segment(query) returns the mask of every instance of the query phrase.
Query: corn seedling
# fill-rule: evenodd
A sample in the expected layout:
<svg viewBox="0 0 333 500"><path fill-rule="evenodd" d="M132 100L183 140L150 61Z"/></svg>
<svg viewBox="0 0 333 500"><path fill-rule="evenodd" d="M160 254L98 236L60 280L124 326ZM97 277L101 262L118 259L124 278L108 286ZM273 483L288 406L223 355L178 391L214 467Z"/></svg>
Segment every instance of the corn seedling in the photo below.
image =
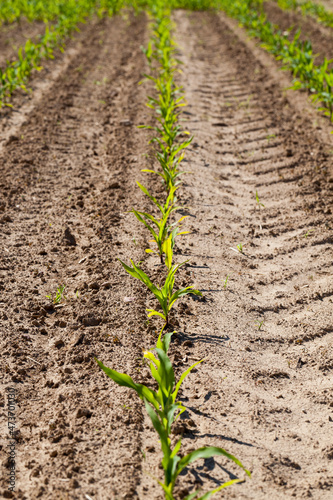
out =
<svg viewBox="0 0 333 500"><path fill-rule="evenodd" d="M313 229L311 229L307 231L303 236L303 238L307 238L309 235L310 237L310 234L316 230Z"/></svg>
<svg viewBox="0 0 333 500"><path fill-rule="evenodd" d="M269 144L270 142L270 141L276 138L276 134L270 134L267 136L267 140Z"/></svg>
<svg viewBox="0 0 333 500"><path fill-rule="evenodd" d="M183 217L176 223L168 224L168 214L164 215L164 217L159 220L147 213L139 212L133 209L132 211L139 221L143 223L148 229L151 233L158 248L158 252L154 251L156 250L148 249L145 251L148 253L158 253L160 257L161 263L163 263L163 254L167 254L167 246L169 241L172 249L174 247L175 241L176 236L187 234L190 232L184 231L180 232L178 227L174 227L175 225L180 223L185 217ZM156 228L156 229L150 224L147 222L147 218Z"/></svg>
<svg viewBox="0 0 333 500"><path fill-rule="evenodd" d="M170 213L182 207L177 207L173 204L176 202L176 193L177 187L172 187L169 192L168 196L165 203L164 204L159 202L155 197L151 195L147 189L143 185L138 182L136 183L139 187L144 193L155 205L160 211L163 217L170 209Z"/></svg>
<svg viewBox="0 0 333 500"><path fill-rule="evenodd" d="M139 212L133 209L132 210L137 219L145 225L152 235L157 246L158 251L150 249L145 250L148 253L158 253L160 257L161 263L163 263L163 254L167 254L168 245L171 245L171 250L173 249L176 236L187 234L190 232L188 231L180 231L179 226L186 216L181 217L178 221L170 224L168 221L171 213L180 208L171 204L171 201L174 197L175 188L171 189L168 197L164 205L160 204L148 191L145 187L138 183L141 190L151 199L161 212L161 218L159 219L145 212Z"/></svg>
<svg viewBox="0 0 333 500"><path fill-rule="evenodd" d="M167 148L161 143L160 145L162 152L157 152L156 157L158 160L161 167L162 171L157 171L150 169L143 169L142 171L160 176L162 179L166 189L168 192L181 184L180 176L188 172L179 170L180 164L184 157L184 154L177 156L178 152L188 146L191 143L192 139L191 137L189 140L179 146L172 148L172 151L169 155Z"/></svg>
<svg viewBox="0 0 333 500"><path fill-rule="evenodd" d="M258 328L258 332L259 331L261 330L263 326L265 321L263 320L261 321L256 321L256 323L255 323Z"/></svg>
<svg viewBox="0 0 333 500"><path fill-rule="evenodd" d="M188 465L201 458L209 458L215 456L223 456L234 462L250 477L250 472L246 470L239 460L221 448L215 447L202 447L188 454L181 458L178 454L181 447L181 440L178 440L173 449L170 437L172 425L186 409L181 402L177 401L177 396L182 384L187 376L202 360L195 363L184 372L176 383L174 371L167 353L172 333L167 334L161 339L161 332L155 349L156 355L151 352L145 352L144 357L150 361L150 369L152 377L158 385L158 392L142 384L137 384L129 375L120 373L104 366L100 361L96 360L99 366L106 374L110 378L119 385L134 390L144 402L146 410L159 437L163 454L162 465L164 472L164 482L158 481L163 490L167 500L174 500L173 492L178 476ZM201 500L207 499L213 494L230 485L242 481L238 479L234 479L200 497ZM187 500L197 498L201 492L197 491L187 496Z"/></svg>
<svg viewBox="0 0 333 500"><path fill-rule="evenodd" d="M164 285L160 287L155 286L147 275L131 260L132 267L127 265L119 259L118 259L124 268L130 275L144 283L148 289L152 292L162 308L162 312L151 309L147 309L148 317L157 316L161 317L165 321L166 327L169 322L169 314L176 301L183 296L190 294L202 296L202 293L191 286L180 289L174 292L174 287L175 275L177 271L184 263L173 265L168 264L168 273L166 277Z"/></svg>

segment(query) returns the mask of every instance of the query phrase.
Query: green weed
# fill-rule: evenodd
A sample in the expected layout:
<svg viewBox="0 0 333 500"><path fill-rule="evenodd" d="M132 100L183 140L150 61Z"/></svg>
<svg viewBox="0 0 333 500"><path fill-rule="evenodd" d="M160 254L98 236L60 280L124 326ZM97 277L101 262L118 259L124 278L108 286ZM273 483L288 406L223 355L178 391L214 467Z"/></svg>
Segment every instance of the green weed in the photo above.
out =
<svg viewBox="0 0 333 500"><path fill-rule="evenodd" d="M257 205L259 206L259 210L261 207L265 208L264 204L261 203L259 198L258 191L256 191L256 199Z"/></svg>
<svg viewBox="0 0 333 500"><path fill-rule="evenodd" d="M308 235L309 237L311 233L315 231L315 229L311 229L307 231L302 237L304 238L308 238Z"/></svg>
<svg viewBox="0 0 333 500"><path fill-rule="evenodd" d="M256 323L255 323L258 328L258 332L259 331L261 330L263 326L265 321L263 320L261 321L256 321Z"/></svg>
<svg viewBox="0 0 333 500"><path fill-rule="evenodd" d="M224 281L224 286L223 284L225 290L227 287L228 282L230 275L229 273Z"/></svg>
<svg viewBox="0 0 333 500"><path fill-rule="evenodd" d="M241 243L237 245L237 249L242 255L243 253L243 244Z"/></svg>
<svg viewBox="0 0 333 500"><path fill-rule="evenodd" d="M63 299L67 299L66 298L64 294L66 287L65 285L60 285L57 290L56 295L52 298L51 294L46 296L48 299L52 300L54 304L60 304Z"/></svg>

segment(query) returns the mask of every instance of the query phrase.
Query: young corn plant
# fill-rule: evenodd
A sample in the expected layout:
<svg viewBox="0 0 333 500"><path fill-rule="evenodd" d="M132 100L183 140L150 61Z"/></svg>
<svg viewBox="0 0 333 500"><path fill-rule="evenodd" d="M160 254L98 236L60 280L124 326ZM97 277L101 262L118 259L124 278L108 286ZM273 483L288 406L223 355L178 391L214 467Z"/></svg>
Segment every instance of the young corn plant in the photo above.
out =
<svg viewBox="0 0 333 500"><path fill-rule="evenodd" d="M243 244L242 243L238 243L240 244L237 244L237 249L239 252L239 253L243 254L244 250L243 248Z"/></svg>
<svg viewBox="0 0 333 500"><path fill-rule="evenodd" d="M150 361L150 369L152 377L158 385L158 390L156 391L143 384L137 384L129 375L118 372L103 365L103 363L96 359L97 363L107 376L120 386L126 387L135 391L144 402L146 410L159 437L163 454L162 465L164 472L164 482L158 481L164 492L166 500L175 500L173 493L178 476L188 465L201 458L209 458L215 456L223 456L234 462L250 477L250 473L238 459L221 448L217 447L202 447L180 458L179 454L181 447L181 439L173 447L170 437L172 425L186 409L181 402L177 401L177 396L182 384L187 376L202 360L195 363L186 370L176 383L174 371L167 353L172 333L167 334L161 339L161 331L155 350L155 354L149 351L144 353L144 357ZM215 493L230 485L242 481L241 479L233 479L198 498L200 491L193 492L185 498L189 500L193 499L204 500L209 498Z"/></svg>
<svg viewBox="0 0 333 500"><path fill-rule="evenodd" d="M187 104L184 102L184 96L180 95L182 90L180 87L175 87L172 74L167 77L168 81L164 81L166 77L160 75L155 78L153 76L147 77L155 82L155 88L158 94L158 99L149 98L148 107L155 110L158 126L147 126L143 125L142 128L150 129L156 132L156 136L152 138L151 142L158 144L160 150L157 152L156 157L162 169L160 174L163 179L167 190L171 190L172 186L177 186L180 182L178 178L183 172L179 171L180 164L184 157L184 151L191 143L194 137L190 137L181 143L178 138L182 135L189 135L188 131L183 131L178 123L180 114L179 109ZM145 168L144 172L156 172Z"/></svg>
<svg viewBox="0 0 333 500"><path fill-rule="evenodd" d="M161 212L161 218L157 218L145 212L140 212L133 209L132 210L137 219L145 225L152 235L157 246L157 250L147 249L146 253L157 253L160 257L161 262L163 265L163 255L167 253L167 249L170 242L171 246L172 250L175 243L175 238L180 235L189 234L189 231L180 231L179 225L188 216L183 216L176 222L170 224L169 220L171 213L180 208L182 208L170 203L174 198L175 187L171 190L167 199L164 205L160 204L155 197L151 196L146 188L139 183L137 183L141 190L151 199Z"/></svg>
<svg viewBox="0 0 333 500"><path fill-rule="evenodd" d="M259 208L260 211L261 207L265 208L265 205L262 203L261 203L259 198L258 191L256 191L256 201L257 205Z"/></svg>
<svg viewBox="0 0 333 500"><path fill-rule="evenodd" d="M158 133L161 139L155 138L151 141L166 145L166 151L170 154L176 138L182 133L179 126L178 121L180 113L179 108L186 106L182 92L182 87L176 87L174 82L173 75L171 74L166 77L165 75L158 75L157 77L146 75L146 78L152 80L155 84L155 88L158 94L158 98L148 97L149 101L147 106L155 111L159 125L160 126L142 126L145 128L153 130Z"/></svg>
<svg viewBox="0 0 333 500"><path fill-rule="evenodd" d="M166 200L164 204L159 202L156 198L149 193L148 189L141 184L137 181L138 186L143 192L155 205L161 212L162 216L171 208L171 212L181 208L183 208L179 206L175 206L175 202L177 201L176 194L177 187L173 187L170 191Z"/></svg>
<svg viewBox="0 0 333 500"><path fill-rule="evenodd" d="M188 172L180 170L180 163L184 158L184 154L177 156L177 151L174 151L169 155L163 146L161 146L162 152L156 152L156 158L157 158L161 168L161 171L157 171L150 169L143 169L142 171L160 176L168 193L175 187L179 187L181 183L180 176ZM192 139L186 143L184 143L179 147L184 148L188 146L192 140Z"/></svg>
<svg viewBox="0 0 333 500"><path fill-rule="evenodd" d="M181 222L186 216L181 217L178 221L171 224L168 223L169 217L169 213L164 214L164 216L159 220L153 216L147 213L137 211L133 209L132 211L139 221L143 223L151 233L158 248L158 251L150 249L146 249L146 253L158 253L161 262L163 265L163 255L167 253L167 249L168 241L170 242L173 249L175 242L176 236L187 234L190 232L188 231L180 231L178 226L174 227L176 224L180 224ZM151 221L152 225L146 220ZM153 224L156 228L155 230Z"/></svg>
<svg viewBox="0 0 333 500"><path fill-rule="evenodd" d="M227 288L229 279L231 275L232 274L228 274L224 281L224 286L223 284L225 291Z"/></svg>
<svg viewBox="0 0 333 500"><path fill-rule="evenodd" d="M183 150L189 146L193 138L180 142L179 138L182 133L188 136L188 132L182 131L179 122L180 108L186 105L181 87L175 85L174 74L178 70L177 65L178 61L174 58L175 46L171 34L172 26L170 20L170 13L168 8L157 6L152 7L155 18L154 30L152 40L145 52L148 62L154 74L144 76L153 82L157 94L156 98L149 96L147 106L154 110L158 124L154 126L143 125L142 128L150 129L156 132L156 136L150 141L160 146L156 156L161 168L161 172L150 169L145 169L142 171L160 175L168 192L181 183L179 178L184 172L180 171L180 164L184 157Z"/></svg>
<svg viewBox="0 0 333 500"><path fill-rule="evenodd" d="M51 294L46 296L48 299L52 300L54 304L60 304L64 298L65 300L66 298L66 296L64 295L66 287L63 283L62 285L61 284L57 289L57 291L55 296L53 299Z"/></svg>
<svg viewBox="0 0 333 500"><path fill-rule="evenodd" d="M169 316L172 308L178 299L186 295L191 294L198 296L202 296L202 293L190 286L174 291L175 274L181 266L185 264L185 262L178 264L172 265L172 251L170 241L167 250L166 262L168 267L168 272L163 286L161 287L154 285L150 279L139 266L135 265L133 261L131 260L132 267L129 266L119 259L118 259L127 273L139 280L152 292L162 308L162 312L152 309L147 309L148 317L157 316L161 317L165 321L165 325L169 326Z"/></svg>

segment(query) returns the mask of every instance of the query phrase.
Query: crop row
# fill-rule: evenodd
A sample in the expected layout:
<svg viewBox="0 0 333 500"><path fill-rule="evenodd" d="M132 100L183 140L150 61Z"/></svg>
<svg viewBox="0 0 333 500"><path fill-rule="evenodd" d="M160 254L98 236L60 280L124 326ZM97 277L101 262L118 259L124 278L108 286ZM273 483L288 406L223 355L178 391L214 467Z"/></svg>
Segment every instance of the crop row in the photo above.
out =
<svg viewBox="0 0 333 500"><path fill-rule="evenodd" d="M203 295L191 286L175 290L175 280L178 270L185 262L173 264L173 251L176 238L188 232L179 229L184 218L171 222L176 212L181 208L177 199L183 173L181 166L185 151L193 139L187 132L182 130L179 123L181 108L185 105L183 89L176 83L176 73L179 69L175 53L176 49L172 34L171 9L164 1L151 2L149 11L152 19L150 43L144 51L151 71L145 77L153 84L155 92L153 97L148 97L148 107L154 111L156 126L143 126L153 131L154 135L152 141L156 155L157 170L147 169L142 171L161 177L165 190L164 200L158 201L141 183L137 185L150 200L159 214L159 217L133 209L134 216L146 227L153 237L154 246L145 252L157 254L163 267L164 282L163 286L155 285L144 271L131 260L131 266L120 261L126 272L143 283L155 297L160 305L159 309L147 309L148 317L157 316L164 321L155 349L144 352L144 357L149 363L153 386L158 386L157 391L143 384L138 384L127 374L120 373L103 365L102 361L96 360L106 375L119 385L134 390L143 401L148 415L159 437L163 454L162 465L164 472L164 482L158 481L163 490L167 500L174 500L174 491L176 480L185 467L200 458L207 458L220 455L230 459L250 475L238 459L218 447L203 447L181 457L181 439L173 444L170 436L173 424L186 409L177 398L179 390L186 377L202 360L189 367L180 377L177 383L172 363L167 355L173 333L168 330L171 310L180 298L188 294ZM242 480L234 479L199 497L201 491L196 491L187 496L185 500L197 499L205 500L224 488Z"/></svg>
<svg viewBox="0 0 333 500"><path fill-rule="evenodd" d="M115 5L116 6L124 3L123 0L89 0L91 1L83 0L2 0L0 3L0 23L9 24L25 19L30 22L39 21L46 23L62 16L66 16L68 5L72 8L76 6L80 8L83 7L88 7L96 9L100 12L111 9L113 10Z"/></svg>
<svg viewBox="0 0 333 500"><path fill-rule="evenodd" d="M301 12L303 15L307 15L312 17L322 24L329 27L333 27L333 13L327 10L323 5L307 0L275 0L281 9L286 10L292 10Z"/></svg>
<svg viewBox="0 0 333 500"><path fill-rule="evenodd" d="M94 14L100 17L104 15L112 15L119 11L123 6L133 7L137 11L146 7L146 1L140 0L9 0L2 0L0 4L0 28L2 23L9 24L15 22L20 22L23 18L29 21L40 21L46 24L44 34L40 35L37 42L33 42L30 38L25 44L19 48L16 60L8 61L4 67L0 68L0 109L5 105L10 107L10 99L14 91L19 88L26 90L26 84L32 72L41 69L40 64L43 59L52 58L55 47L63 48L66 39L74 30L78 30L78 25ZM172 0L169 5L186 8L198 9L212 7L215 1L196 0L180 2Z"/></svg>
<svg viewBox="0 0 333 500"><path fill-rule="evenodd" d="M57 0L2 0L0 4L0 23L8 24L21 21L23 17L30 22L35 21L41 21L46 22L54 19L60 15L66 2Z"/></svg>
<svg viewBox="0 0 333 500"><path fill-rule="evenodd" d="M263 42L263 47L268 51L274 55L276 59L282 62L282 68L292 72L294 78L291 90L308 89L312 102L319 104L319 109L333 121L333 71L330 65L331 61L325 58L323 63L319 65L315 64L316 55L313 52L312 46L310 41L300 41L300 31L290 40L290 30L286 32L282 32L279 28L268 21L263 11L262 6L263 0L235 0L231 2L228 0L217 0L218 5L229 15L237 19L249 32L251 36L258 38Z"/></svg>
<svg viewBox="0 0 333 500"><path fill-rule="evenodd" d="M90 16L95 13L102 17L105 14L112 15L119 10L123 4L122 0L67 0L64 2L56 2L60 10L55 23L50 25L47 22L44 34L39 39L36 43L29 39L18 51L17 60L8 62L5 68L0 69L0 108L4 106L11 106L10 102L10 98L15 90L19 88L26 90L26 85L31 73L35 70L42 70L40 64L43 59L52 58L55 48L63 49L65 41L73 31L78 30L78 25L84 22Z"/></svg>
<svg viewBox="0 0 333 500"><path fill-rule="evenodd" d="M333 71L329 60L325 58L323 64L317 65L316 60L317 55L313 53L311 41L300 42L300 31L291 39L290 31L282 32L279 28L268 21L262 8L263 0L235 0L231 2L227 0L170 0L169 8L182 8L194 10L209 9L215 8L224 10L228 15L237 19L249 31L251 35L260 39L263 43L264 48L274 55L276 59L282 62L282 68L291 71L294 77L292 89L307 89L313 102L319 105L319 109L333 121ZM147 2L140 0L127 1L123 0L69 0L63 1L49 0L44 4L36 0L32 1L24 0L6 0L0 7L0 20L1 18L1 9L17 8L17 15L24 12L26 16L43 17L44 8L47 12L50 5L49 16L45 20L56 16L56 22L52 24L47 23L45 32L36 43L28 40L25 45L19 49L17 60L8 63L4 69L0 69L0 109L3 105L10 106L10 98L14 91L19 88L24 89L32 71L41 69L40 65L43 58L52 58L55 47L62 47L67 37L91 14L96 13L100 16L106 14L111 15L118 11L124 5L131 5L137 9L144 7ZM320 6L309 1L287 0L277 0L279 5L283 8L300 8L304 13L316 16L320 21L333 26L333 15Z"/></svg>

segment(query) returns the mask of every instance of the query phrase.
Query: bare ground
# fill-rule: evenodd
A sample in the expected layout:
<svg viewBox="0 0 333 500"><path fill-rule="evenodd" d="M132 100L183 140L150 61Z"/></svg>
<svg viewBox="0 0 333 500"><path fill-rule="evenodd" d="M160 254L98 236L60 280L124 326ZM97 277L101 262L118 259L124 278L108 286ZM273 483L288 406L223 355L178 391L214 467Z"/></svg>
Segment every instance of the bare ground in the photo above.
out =
<svg viewBox="0 0 333 500"><path fill-rule="evenodd" d="M145 314L136 293L135 283L125 280L115 257L123 257L124 248L136 261L143 257L143 249L132 242L133 232L140 234L126 210L138 204L135 179L130 173L146 166L142 155L149 140L135 128L145 119L145 96L138 84L146 63L139 46L146 43L146 21L142 17L125 20L115 18L86 29L86 41L80 44L76 56L38 100L16 135L12 136L2 150L1 212L1 288L2 396L4 387L13 384L18 390L18 491L14 498L81 498L84 493L105 498L106 492L131 498L140 473L141 405L129 395L119 394L101 374L92 358L96 355L107 364L114 355L120 370L131 372L140 364ZM60 284L66 284L64 307L53 308L45 295L54 295ZM7 455L2 445L2 491L6 488ZM136 300L130 309L123 298L135 296Z"/></svg>

